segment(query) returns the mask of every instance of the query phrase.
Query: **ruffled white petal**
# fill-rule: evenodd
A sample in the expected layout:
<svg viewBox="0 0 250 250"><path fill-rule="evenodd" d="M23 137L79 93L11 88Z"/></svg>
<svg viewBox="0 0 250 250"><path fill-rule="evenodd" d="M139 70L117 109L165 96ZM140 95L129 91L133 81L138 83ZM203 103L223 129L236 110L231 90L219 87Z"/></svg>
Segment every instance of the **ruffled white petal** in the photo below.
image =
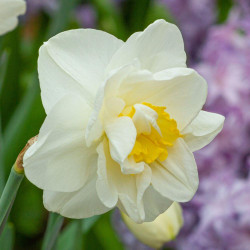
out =
<svg viewBox="0 0 250 250"><path fill-rule="evenodd" d="M224 116L214 113L212 113L204 111L200 111L198 115L186 129L181 132L184 136L184 139L189 148L193 151L199 150L211 142L220 131L222 130L225 118Z"/></svg>
<svg viewBox="0 0 250 250"><path fill-rule="evenodd" d="M173 201L170 200L163 196L154 189L152 185L150 185L147 189L144 194L143 199L145 214L145 220L143 221L147 222L154 221L160 214L164 212L172 205Z"/></svg>
<svg viewBox="0 0 250 250"><path fill-rule="evenodd" d="M81 189L75 192L69 193L58 192L48 191L44 191L43 198L44 205L47 210L58 213L65 217L78 219L90 217L95 215L102 214L110 210L110 208L105 207L98 197L96 191L95 185L96 179L94 176L90 181L85 184Z"/></svg>
<svg viewBox="0 0 250 250"><path fill-rule="evenodd" d="M104 143L100 143L98 147L97 146L98 158L98 168L97 173L98 177L96 183L96 189L99 197L105 206L112 208L117 204L118 198L118 193L114 185L108 172L108 167L114 164L112 160L107 154L109 154L109 152L107 152L107 144L106 142Z"/></svg>
<svg viewBox="0 0 250 250"><path fill-rule="evenodd" d="M200 111L205 102L207 94L207 86L206 82L198 73L191 69L185 68L175 68L173 69L169 69L152 75L145 71L139 72L137 76L127 78L121 86L120 89L120 96L122 96L128 106L144 102L159 106L165 106L167 111L173 119L177 120L178 129L181 130L185 128L197 115Z"/></svg>
<svg viewBox="0 0 250 250"><path fill-rule="evenodd" d="M136 174L140 173L144 170L145 164L144 162L140 162L136 163L133 156L129 156L121 165L121 170L123 174Z"/></svg>
<svg viewBox="0 0 250 250"><path fill-rule="evenodd" d="M118 206L122 211L130 216L134 221L141 222L144 220L144 211L142 198L145 191L150 184L151 180L151 172L150 168L145 165L144 171L138 174L133 175L129 174L124 174L121 172L121 168L119 164L112 159L109 152L109 148L107 140L105 139L98 148L99 156L98 174L97 185L97 192L100 199L105 205L109 207ZM105 155L105 161L103 160Z"/></svg>
<svg viewBox="0 0 250 250"><path fill-rule="evenodd" d="M156 121L158 117L158 114L152 109L145 105L140 104L136 104L134 105L135 111L135 113L132 119L136 127L137 131L138 134L142 133L146 134L150 134L151 130L151 126L154 127L161 135L161 133L160 129Z"/></svg>
<svg viewBox="0 0 250 250"><path fill-rule="evenodd" d="M97 90L105 79L105 71L107 66L117 49L121 47L123 43L122 41L107 33L101 31L88 29L77 29L63 32L53 37L41 47L39 54L38 67L40 83L42 94L42 98L43 104L47 113L58 100L66 93L79 93L85 98L90 105L94 106L94 100Z"/></svg>
<svg viewBox="0 0 250 250"><path fill-rule="evenodd" d="M0 35L12 30L17 26L18 20L18 16L24 14L26 10L26 5L25 1L21 0L1 0L0 3Z"/></svg>
<svg viewBox="0 0 250 250"><path fill-rule="evenodd" d="M192 153L187 146L182 138L176 140L175 144L172 148L168 148L168 155L167 159L163 162L155 162L150 165L152 169L152 184L155 190L157 190L160 194L169 199L174 201L183 202L189 201L194 195L198 187L199 182L197 168L196 163L194 157Z"/></svg>
<svg viewBox="0 0 250 250"><path fill-rule="evenodd" d="M134 58L138 58L141 63L143 69L147 69L153 72L157 72L167 68L180 67L186 67L186 55L184 50L184 46L182 36L178 28L174 25L167 22L163 20L157 20L152 24L147 27L143 32L139 32L132 35L126 42L117 52L112 59L108 67L108 71L109 70L122 66L131 62Z"/></svg>
<svg viewBox="0 0 250 250"><path fill-rule="evenodd" d="M104 125L110 120L115 119L122 111L126 103L118 96L117 97L119 86L127 76L138 68L137 62L136 60L130 64L123 67L113 72L107 79L99 88L96 96L94 108L87 126L86 131L85 137L87 142L87 145L91 145L93 142L98 140L102 134Z"/></svg>
<svg viewBox="0 0 250 250"><path fill-rule="evenodd" d="M75 191L81 188L87 180L92 169L96 169L97 163L97 154L94 147L88 148L85 143L84 136L84 132L90 112L89 108L83 100L76 96L69 95L62 98L51 110L42 126L38 137L38 141L30 147L24 156L24 168L26 177L33 183L41 189L64 192L70 192Z"/></svg>
<svg viewBox="0 0 250 250"><path fill-rule="evenodd" d="M106 125L105 130L107 136L109 140L110 152L111 156L115 161L119 163L123 163L124 161L128 156L132 150L134 146L136 138L137 132L136 134L136 129L131 118L127 117L123 116L125 117L120 117L112 121L111 121Z"/></svg>

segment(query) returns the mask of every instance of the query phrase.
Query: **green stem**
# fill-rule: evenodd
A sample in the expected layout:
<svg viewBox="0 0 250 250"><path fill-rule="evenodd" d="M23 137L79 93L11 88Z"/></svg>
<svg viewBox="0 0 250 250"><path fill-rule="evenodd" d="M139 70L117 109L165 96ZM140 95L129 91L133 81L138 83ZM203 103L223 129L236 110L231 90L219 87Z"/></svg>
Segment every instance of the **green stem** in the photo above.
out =
<svg viewBox="0 0 250 250"><path fill-rule="evenodd" d="M23 173L17 173L14 167L16 165L14 165L11 170L8 180L5 186L4 190L0 199L0 229L2 230L4 227L7 220L8 214L15 199L16 195L16 194L23 179L24 175Z"/></svg>
<svg viewBox="0 0 250 250"><path fill-rule="evenodd" d="M48 222L44 238L42 246L42 250L51 250L55 244L56 242L57 237L63 224L63 222L64 218L58 214L54 213L50 213L49 216Z"/></svg>
<svg viewBox="0 0 250 250"><path fill-rule="evenodd" d="M14 203L14 199L13 199L7 212L7 214L6 214L2 224L0 227L0 235L1 235L5 227L6 222L7 224L8 217L12 208L12 207Z"/></svg>

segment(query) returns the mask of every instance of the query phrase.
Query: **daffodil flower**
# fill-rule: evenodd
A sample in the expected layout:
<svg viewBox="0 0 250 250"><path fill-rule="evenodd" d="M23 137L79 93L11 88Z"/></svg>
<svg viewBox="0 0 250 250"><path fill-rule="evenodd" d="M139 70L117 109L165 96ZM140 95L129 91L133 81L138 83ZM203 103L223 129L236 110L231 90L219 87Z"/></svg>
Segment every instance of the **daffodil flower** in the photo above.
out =
<svg viewBox="0 0 250 250"><path fill-rule="evenodd" d="M125 214L122 215L123 220L129 229L135 236L139 240L143 243L155 249L159 249L166 243L175 239L179 232L183 224L183 220L182 209L178 202L174 202L166 211L157 217L154 221L150 222L146 222L139 224L136 223L132 220Z"/></svg>
<svg viewBox="0 0 250 250"><path fill-rule="evenodd" d="M222 129L224 118L220 115L206 112L201 110L205 102L207 94L207 83L195 70L186 67L186 57L181 33L176 26L161 20L157 20L143 31L134 34L124 42L105 32L89 29L80 29L63 32L52 38L40 48L38 66L42 100L47 116L40 130L37 142L31 146L24 156L24 167L27 178L38 187L44 190L43 197L44 204L47 209L71 218L83 218L107 212L116 206L136 222L151 221L166 210L174 201L185 202L192 198L198 188L198 176L196 163L192 152L201 148L210 142Z"/></svg>
<svg viewBox="0 0 250 250"><path fill-rule="evenodd" d="M13 30L17 25L18 21L18 16L24 14L26 9L26 6L25 1L21 0L0 0L0 35L4 34L9 31Z"/></svg>

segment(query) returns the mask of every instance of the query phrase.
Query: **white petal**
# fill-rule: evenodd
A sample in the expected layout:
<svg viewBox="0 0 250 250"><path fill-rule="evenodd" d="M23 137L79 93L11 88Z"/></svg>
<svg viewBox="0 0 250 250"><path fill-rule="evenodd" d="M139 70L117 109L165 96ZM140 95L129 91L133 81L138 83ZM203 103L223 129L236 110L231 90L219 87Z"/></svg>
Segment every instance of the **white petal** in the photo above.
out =
<svg viewBox="0 0 250 250"><path fill-rule="evenodd" d="M139 215L139 219L137 219L137 223L146 221L145 220L145 205L143 201L144 194L148 187L150 186L152 177L152 172L150 168L147 164L145 164L144 171L139 174L136 175L137 196L137 203ZM147 203L146 205L148 205Z"/></svg>
<svg viewBox="0 0 250 250"><path fill-rule="evenodd" d="M191 151L195 151L200 149L210 143L221 130L222 130L225 118L224 116L217 114L204 111L200 111L198 115L186 129L180 132L184 135L184 139Z"/></svg>
<svg viewBox="0 0 250 250"><path fill-rule="evenodd" d="M131 156L127 158L121 165L121 170L123 174L136 174L141 173L144 169L145 163L143 162L136 163L133 156Z"/></svg>
<svg viewBox="0 0 250 250"><path fill-rule="evenodd" d="M173 69L169 69L150 76L149 74L144 73L142 76L142 80L133 78L128 79L120 88L120 94L125 101L127 105L133 105L137 103L147 102L159 106L165 106L167 111L173 119L177 120L178 129L181 130L187 126L197 115L200 111L205 102L207 94L207 86L206 82L198 73L191 69L185 68L175 68ZM149 79L146 80L146 75Z"/></svg>
<svg viewBox="0 0 250 250"><path fill-rule="evenodd" d="M145 105L139 104L135 104L134 106L135 110L135 114L134 114L133 118L132 118L137 130L137 133L140 134L140 133L149 134L151 131L151 126L152 126L161 134L160 128L159 127L156 121L158 117L158 116L157 112Z"/></svg>
<svg viewBox="0 0 250 250"><path fill-rule="evenodd" d="M112 158L119 163L122 163L128 156L132 150L134 146L136 138L137 132L136 134L136 129L131 118L127 117L120 117L110 122L106 125L105 130L107 136L109 140L110 149L110 153Z"/></svg>
<svg viewBox="0 0 250 250"><path fill-rule="evenodd" d="M76 96L64 96L53 108L50 112L41 128L38 138L38 141L30 147L24 156L24 168L26 177L33 183L41 189L65 192L70 192L75 191L82 187L88 178L90 171L97 166L97 154L94 147L90 148L86 147L84 136L84 131L90 112L88 105L81 99Z"/></svg>
<svg viewBox="0 0 250 250"><path fill-rule="evenodd" d="M164 212L172 205L173 201L170 200L166 198L159 193L154 189L152 185L150 185L147 189L144 194L143 199L145 214L145 222L150 222L155 220L156 218L157 217Z"/></svg>
<svg viewBox="0 0 250 250"><path fill-rule="evenodd" d="M196 163L194 157L192 153L187 146L182 138L176 140L175 144L172 148L168 148L168 155L167 159L163 162L155 162L150 165L152 169L152 184L155 189L162 195L167 198L174 201L183 202L189 201L194 195L198 187L199 182L197 168Z"/></svg>
<svg viewBox="0 0 250 250"><path fill-rule="evenodd" d="M26 10L26 5L25 1L21 0L1 0L0 3L0 35L12 30L17 26L18 20L18 16L24 14Z"/></svg>
<svg viewBox="0 0 250 250"><path fill-rule="evenodd" d="M108 146L106 144L105 146L103 142L101 143L100 143L97 149L98 155L98 168L97 172L98 176L96 184L96 189L99 197L103 204L108 207L111 208L115 206L118 200L118 193L114 185L114 184L110 178L107 168L113 163L112 159L108 156L107 148L104 148Z"/></svg>
<svg viewBox="0 0 250 250"><path fill-rule="evenodd" d="M42 93L43 104L47 113L60 97L66 93L79 93L93 106L94 99L98 88L105 79L105 73L106 67L115 52L123 43L122 41L107 33L101 31L88 29L77 29L63 32L53 37L41 47L39 55L38 66L39 76Z"/></svg>
<svg viewBox="0 0 250 250"><path fill-rule="evenodd" d="M108 142L105 138L103 142L98 148L99 154L98 177L97 184L97 192L100 199L105 205L109 207L118 206L123 212L127 214L135 221L142 222L144 218L144 215L142 199L144 192L150 184L151 180L151 172L150 168L145 166L144 171L138 174L124 174L121 172L121 168L118 163L114 161L111 157L109 153L109 147ZM104 155L106 159L106 164L104 159ZM117 200L117 194L119 199Z"/></svg>
<svg viewBox="0 0 250 250"><path fill-rule="evenodd" d="M184 49L184 45L182 37L180 32L178 28L174 25L167 22L163 20L157 20L152 24L147 27L143 32L139 32L132 35L121 48L117 52L112 59L110 64L108 68L109 70L114 68L119 67L128 63L135 58L139 59L142 65L142 68L150 70L151 72L155 72L160 71L167 68L180 67L186 67L186 55Z"/></svg>
<svg viewBox="0 0 250 250"><path fill-rule="evenodd" d="M129 73L135 71L138 67L136 60L129 65L126 65L115 71L110 75L107 79L99 88L96 97L95 102L94 109L91 115L86 131L85 138L86 136L87 145L91 145L92 142L96 141L102 136L104 123L106 123L110 120L116 118L122 111L125 105L125 103L121 98L117 97L117 92L119 87L121 83L129 74Z"/></svg>
<svg viewBox="0 0 250 250"><path fill-rule="evenodd" d="M78 219L85 218L105 213L111 209L106 207L105 207L98 197L95 188L96 178L94 178L84 185L79 191L68 193L48 191L44 191L43 198L44 205L47 210L58 213L65 217Z"/></svg>
<svg viewBox="0 0 250 250"><path fill-rule="evenodd" d="M131 219L137 223L142 223L145 219L145 215L143 199L142 199L145 191L149 186L151 182L151 178L152 174L151 170L146 164L145 167L144 171L139 174L134 175L134 179L131 178L129 179L133 181L131 183L127 182L127 185L126 190L128 191L120 191L123 190L119 187L120 192L119 193L119 201L117 205L120 210L124 213L128 215ZM122 177L120 177L119 179L118 177L119 183L123 183L125 184L126 179ZM125 187L125 185L122 186Z"/></svg>

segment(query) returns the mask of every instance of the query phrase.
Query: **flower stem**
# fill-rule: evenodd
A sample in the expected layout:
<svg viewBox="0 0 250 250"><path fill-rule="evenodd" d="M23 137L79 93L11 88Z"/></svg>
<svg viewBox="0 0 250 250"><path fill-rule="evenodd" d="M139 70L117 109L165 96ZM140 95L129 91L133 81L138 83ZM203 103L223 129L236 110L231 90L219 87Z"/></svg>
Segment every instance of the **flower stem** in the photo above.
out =
<svg viewBox="0 0 250 250"><path fill-rule="evenodd" d="M57 237L63 224L64 218L58 214L54 213L50 213L49 216L48 222L44 238L42 246L42 250L51 250L54 246L56 242Z"/></svg>
<svg viewBox="0 0 250 250"><path fill-rule="evenodd" d="M4 227L6 222L12 206L16 196L16 194L21 183L23 179L24 175L23 173L19 172L16 171L15 164L14 165L11 170L8 180L3 191L2 195L0 199L0 234Z"/></svg>

